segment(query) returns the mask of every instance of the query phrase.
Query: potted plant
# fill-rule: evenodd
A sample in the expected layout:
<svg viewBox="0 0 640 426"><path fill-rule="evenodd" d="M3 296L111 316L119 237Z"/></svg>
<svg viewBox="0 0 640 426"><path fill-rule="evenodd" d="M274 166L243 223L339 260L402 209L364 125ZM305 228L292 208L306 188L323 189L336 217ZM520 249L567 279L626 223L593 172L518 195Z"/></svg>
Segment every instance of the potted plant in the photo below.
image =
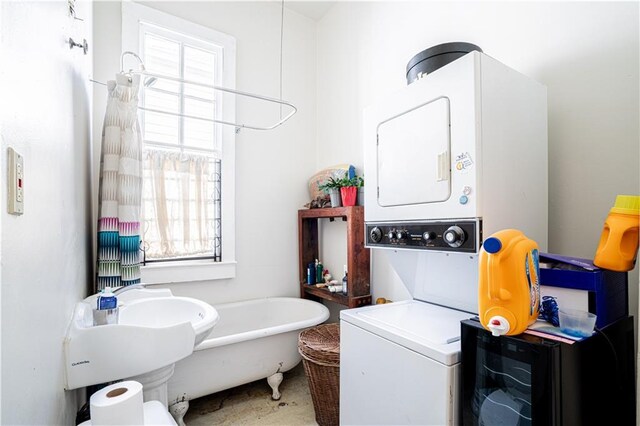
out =
<svg viewBox="0 0 640 426"><path fill-rule="evenodd" d="M352 206L356 205L356 200L358 188L362 187L364 183L363 178L356 175L350 178L346 175L341 181L341 187L340 189L342 198L342 202L343 206Z"/></svg>
<svg viewBox="0 0 640 426"><path fill-rule="evenodd" d="M329 194L331 203L331 207L339 207L343 204L341 204L340 188L342 187L342 183L343 179L335 179L331 176L327 181L317 187Z"/></svg>

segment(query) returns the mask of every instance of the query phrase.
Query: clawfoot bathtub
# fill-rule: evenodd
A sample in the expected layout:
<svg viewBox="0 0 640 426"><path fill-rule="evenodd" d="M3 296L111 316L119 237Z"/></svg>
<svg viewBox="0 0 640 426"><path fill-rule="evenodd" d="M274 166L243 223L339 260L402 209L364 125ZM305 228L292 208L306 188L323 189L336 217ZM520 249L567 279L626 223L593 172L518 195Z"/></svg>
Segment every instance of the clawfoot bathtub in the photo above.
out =
<svg viewBox="0 0 640 426"><path fill-rule="evenodd" d="M189 400L264 378L268 378L268 382L273 391L272 398L276 400L280 398L278 387L282 380L282 374L296 366L302 360L297 350L298 334L304 329L324 322L329 316L329 311L324 305L309 300L294 298L280 297L253 300L226 304L214 305L221 319L206 339L196 347L193 354L175 364L175 371L168 383L168 398L170 411L179 424L183 424L182 419L188 408Z"/></svg>

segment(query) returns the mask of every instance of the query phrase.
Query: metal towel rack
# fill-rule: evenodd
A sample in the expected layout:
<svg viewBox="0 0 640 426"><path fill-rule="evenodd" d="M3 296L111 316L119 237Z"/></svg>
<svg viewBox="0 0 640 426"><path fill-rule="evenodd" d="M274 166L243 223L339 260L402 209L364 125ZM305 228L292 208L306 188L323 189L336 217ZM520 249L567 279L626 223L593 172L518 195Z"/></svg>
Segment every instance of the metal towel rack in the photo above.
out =
<svg viewBox="0 0 640 426"><path fill-rule="evenodd" d="M274 124L269 126L257 126L240 123L236 123L228 121L177 113L138 106L140 110L193 119L233 126L237 129L270 130L275 129L287 121L297 112L297 108L291 103L283 100L241 91L214 85L210 85L183 79L157 74L147 72L144 66L144 62L136 53L129 51L124 51L121 56L121 73L130 76L135 74L156 79L163 79L178 82L184 84L194 85L210 89L222 91L224 92L256 99L290 107L291 111ZM134 56L140 63L140 71L130 70L125 73L123 62L126 55ZM105 85L107 84L94 80L89 80L95 83Z"/></svg>

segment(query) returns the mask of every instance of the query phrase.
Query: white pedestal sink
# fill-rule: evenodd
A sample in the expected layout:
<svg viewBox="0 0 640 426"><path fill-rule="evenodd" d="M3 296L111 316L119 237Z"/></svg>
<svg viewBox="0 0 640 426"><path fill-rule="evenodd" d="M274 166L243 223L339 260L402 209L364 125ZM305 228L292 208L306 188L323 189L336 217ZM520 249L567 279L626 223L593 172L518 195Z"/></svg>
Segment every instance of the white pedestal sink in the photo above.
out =
<svg viewBox="0 0 640 426"><path fill-rule="evenodd" d="M167 405L166 383L173 373L173 366L175 362L190 355L195 347L206 337L219 319L217 311L211 306L197 299L173 296L169 289L137 289L124 292L118 296L119 316L118 324L93 326L93 308L96 304L96 294L77 304L64 343L66 375L65 389L71 389L128 378L142 382L146 400L159 400Z"/></svg>
<svg viewBox="0 0 640 426"><path fill-rule="evenodd" d="M195 334L194 347L201 343L218 321L219 317L217 311L211 306L197 299L173 296L170 290L166 289L153 290L147 289L137 289L122 293L119 297L119 306L120 310L118 324L154 328L168 327L189 321Z"/></svg>

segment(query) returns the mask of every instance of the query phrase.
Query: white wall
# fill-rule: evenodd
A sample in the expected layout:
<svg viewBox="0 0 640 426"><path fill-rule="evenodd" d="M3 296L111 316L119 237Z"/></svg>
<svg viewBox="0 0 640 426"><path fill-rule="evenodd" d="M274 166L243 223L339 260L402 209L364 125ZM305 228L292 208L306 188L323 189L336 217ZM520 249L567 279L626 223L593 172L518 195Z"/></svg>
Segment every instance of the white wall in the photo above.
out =
<svg viewBox="0 0 640 426"><path fill-rule="evenodd" d="M68 18L67 1L43 2L1 2L1 42L2 144L0 154L2 158L2 186L6 185L7 147L13 147L24 156L25 213L21 216L7 215L6 197L1 195L2 309L2 424L73 424L81 396L77 391L63 391L63 340L75 303L85 297L91 275L90 254L89 177L91 97L88 90L91 55L84 56L79 49L70 50L66 41L70 36L77 40L87 39L91 47L92 7L90 3L77 4L77 14L84 22Z"/></svg>
<svg viewBox="0 0 640 426"><path fill-rule="evenodd" d="M242 130L236 138L236 245L237 271L235 279L206 282L184 283L171 285L174 294L199 298L212 304L270 296L299 296L297 257L297 212L308 200L306 181L314 173L316 162L315 154L315 22L285 8L284 29L283 97L297 106L298 112L287 124L271 131L263 132ZM233 36L237 43L236 89L279 98L280 42L280 4L276 2L222 2L148 2L142 4ZM96 2L95 7L95 62L96 78L103 82L119 69L121 15L119 2ZM237 120L243 122L257 121L263 124L279 115L277 106L267 111L241 98L237 98ZM99 87L95 95L96 119L94 134L99 134L106 89Z"/></svg>
<svg viewBox="0 0 640 426"><path fill-rule="evenodd" d="M4 8L0 7L0 49L2 49L3 44L3 34L1 30L3 19L3 9ZM2 317L2 275L0 271L0 321ZM1 373L2 359L2 328L0 323L0 371ZM2 381L0 378L0 423L2 418ZM3 138L2 135L4 134L3 129L3 119L0 119L0 146L2 143ZM5 199L5 191L2 185L0 183L0 200ZM2 265L2 250L1 237L0 240L0 265ZM2 221L3 223L2 215L0 215L0 238L2 234ZM0 75L3 73L1 65L0 67Z"/></svg>
<svg viewBox="0 0 640 426"><path fill-rule="evenodd" d="M430 46L449 41L467 41L481 46L487 54L546 85L548 89L549 145L549 252L593 259L604 220L617 194L640 194L639 145L639 58L638 3L586 2L498 2L341 2L332 7L318 24L317 49L318 53L317 112L318 168L341 162L362 166L362 108L387 94L405 86L406 63L417 53ZM410 297L381 253L373 252L372 295L397 300ZM638 267L630 275L630 312L637 317L638 295Z"/></svg>

